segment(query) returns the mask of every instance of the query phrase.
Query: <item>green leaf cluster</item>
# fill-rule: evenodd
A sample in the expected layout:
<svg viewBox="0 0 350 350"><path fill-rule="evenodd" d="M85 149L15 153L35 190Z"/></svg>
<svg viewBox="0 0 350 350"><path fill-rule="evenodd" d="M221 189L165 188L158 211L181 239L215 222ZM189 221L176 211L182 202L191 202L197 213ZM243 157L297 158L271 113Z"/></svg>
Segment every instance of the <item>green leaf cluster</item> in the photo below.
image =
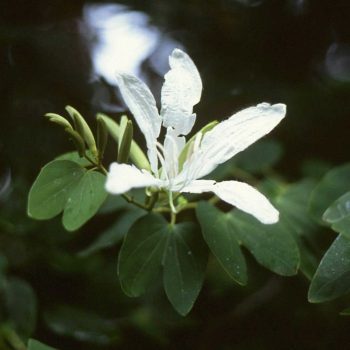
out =
<svg viewBox="0 0 350 350"><path fill-rule="evenodd" d="M118 266L118 274L121 285L125 293L132 297L140 296L151 286L156 284L161 278L167 297L174 307L181 315L186 315L191 309L201 289L204 277L207 259L207 249L194 223L186 222L174 225L170 224L159 214L148 214L137 221L130 229L126 236L119 255Z"/></svg>
<svg viewBox="0 0 350 350"><path fill-rule="evenodd" d="M87 169L83 167L78 163L71 160L54 160L42 168L30 191L28 199L28 215L33 218L40 220L50 219L63 212L62 222L64 227L69 231L77 230L96 213L108 195L104 189L105 175L93 169Z"/></svg>
<svg viewBox="0 0 350 350"><path fill-rule="evenodd" d="M350 165L346 164L328 171L315 189L311 198L310 207L311 212L316 216L319 221L329 225L335 231L340 234L334 241L323 257L312 280L308 295L309 301L314 302L322 302L331 300L350 293L350 189Z"/></svg>

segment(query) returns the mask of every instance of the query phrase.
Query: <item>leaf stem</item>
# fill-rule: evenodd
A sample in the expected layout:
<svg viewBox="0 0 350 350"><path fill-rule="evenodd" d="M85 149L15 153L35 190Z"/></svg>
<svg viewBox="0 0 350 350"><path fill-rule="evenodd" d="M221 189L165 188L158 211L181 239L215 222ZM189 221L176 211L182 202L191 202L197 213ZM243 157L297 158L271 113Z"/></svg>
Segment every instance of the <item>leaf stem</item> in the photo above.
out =
<svg viewBox="0 0 350 350"><path fill-rule="evenodd" d="M176 212L175 214L172 210L171 212L171 218L170 225L175 225L176 221Z"/></svg>
<svg viewBox="0 0 350 350"><path fill-rule="evenodd" d="M127 195L128 194L122 194L121 196L129 203L130 203L138 207L148 211L150 210L147 206L139 202L135 201L132 197Z"/></svg>

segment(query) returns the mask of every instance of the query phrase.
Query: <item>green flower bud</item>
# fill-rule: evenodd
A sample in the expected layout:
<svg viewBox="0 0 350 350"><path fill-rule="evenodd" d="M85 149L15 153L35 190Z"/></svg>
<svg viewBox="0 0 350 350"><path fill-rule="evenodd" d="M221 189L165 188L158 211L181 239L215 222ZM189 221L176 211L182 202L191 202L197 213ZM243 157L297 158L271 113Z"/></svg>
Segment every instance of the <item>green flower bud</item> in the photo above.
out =
<svg viewBox="0 0 350 350"><path fill-rule="evenodd" d="M57 114L53 113L48 113L44 115L52 122L65 128L73 129L72 125L68 122L68 120L61 116Z"/></svg>
<svg viewBox="0 0 350 350"><path fill-rule="evenodd" d="M77 110L70 106L66 106L67 111L71 117L75 122L76 127L77 131L86 143L88 146L93 155L97 158L98 154L95 139L91 130L85 120Z"/></svg>
<svg viewBox="0 0 350 350"><path fill-rule="evenodd" d="M83 157L85 154L86 149L84 140L82 138L79 134L79 133L74 130L70 128L66 128L65 130L70 136L76 147L80 157Z"/></svg>
<svg viewBox="0 0 350 350"><path fill-rule="evenodd" d="M97 116L97 145L99 156L99 158L100 162L103 158L104 152L107 144L108 138L108 130L105 121L99 116Z"/></svg>
<svg viewBox="0 0 350 350"><path fill-rule="evenodd" d="M132 140L130 148L130 152L129 156L131 160L139 169L143 169L150 170L150 165L148 160L145 154L134 140ZM102 118L105 122L109 133L112 138L119 144L119 140L121 137L121 126L117 123L111 118L103 114L98 114L98 117Z"/></svg>
<svg viewBox="0 0 350 350"><path fill-rule="evenodd" d="M123 123L125 125L121 125L122 132L118 149L118 155L117 159L118 163L126 163L129 157L130 153L131 145L133 138L133 125L131 120L127 120L127 121Z"/></svg>

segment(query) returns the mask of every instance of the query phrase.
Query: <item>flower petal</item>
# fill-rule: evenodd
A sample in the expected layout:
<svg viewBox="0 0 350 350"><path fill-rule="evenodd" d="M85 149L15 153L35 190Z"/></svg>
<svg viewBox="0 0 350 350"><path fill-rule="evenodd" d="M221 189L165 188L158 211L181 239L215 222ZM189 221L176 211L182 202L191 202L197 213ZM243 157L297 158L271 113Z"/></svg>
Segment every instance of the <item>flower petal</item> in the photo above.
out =
<svg viewBox="0 0 350 350"><path fill-rule="evenodd" d="M265 224L272 224L278 222L279 218L279 213L264 195L248 184L236 181L223 181L214 185L213 191L219 198L243 211L252 215Z"/></svg>
<svg viewBox="0 0 350 350"><path fill-rule="evenodd" d="M151 165L152 170L155 174L158 168L157 164L156 141L159 135L161 126L161 118L159 115L154 97L146 85L140 80L134 76L124 73L119 73L117 76L117 81L120 91L125 102L132 113L138 125L145 137L148 150L148 155Z"/></svg>
<svg viewBox="0 0 350 350"><path fill-rule="evenodd" d="M177 175L178 171L179 156L181 152L185 145L185 137L181 136L177 136L177 134L173 128L169 127L166 134L164 144L164 152L166 171L169 177L169 178L173 178Z"/></svg>
<svg viewBox="0 0 350 350"><path fill-rule="evenodd" d="M194 124L196 116L193 112L193 106L199 102L200 100L202 89L202 82L198 71L195 65L189 56L179 49L175 49L169 57L169 64L171 68L165 76L165 81L162 88L161 97L162 104L161 115L163 119L163 125L166 127L173 127L177 135L187 135L191 130Z"/></svg>
<svg viewBox="0 0 350 350"><path fill-rule="evenodd" d="M107 175L107 180L105 186L107 192L114 194L121 194L126 192L133 188L140 188L149 186L153 186L160 187L163 182L155 177L151 174L145 170L140 170L134 166L126 164L112 163L110 167L109 171Z"/></svg>
<svg viewBox="0 0 350 350"><path fill-rule="evenodd" d="M173 191L177 191L184 192L199 194L205 192L213 192L214 188L215 182L214 180L194 180L186 186L182 188L179 186L175 189L173 189Z"/></svg>
<svg viewBox="0 0 350 350"><path fill-rule="evenodd" d="M243 211L252 215L264 224L273 224L279 221L279 213L264 195L248 184L236 181L225 181L216 183L212 180L194 180L187 186L179 190L182 192L196 193L213 192L222 200L238 208Z"/></svg>
<svg viewBox="0 0 350 350"><path fill-rule="evenodd" d="M231 158L271 131L284 117L286 113L286 106L282 104L271 105L267 103L261 103L255 107L251 107L243 110L235 114L228 119L218 124L204 135L199 148L195 154L193 154L191 160L184 164L185 177L195 179L200 178L208 174L216 168L219 164L223 163Z"/></svg>

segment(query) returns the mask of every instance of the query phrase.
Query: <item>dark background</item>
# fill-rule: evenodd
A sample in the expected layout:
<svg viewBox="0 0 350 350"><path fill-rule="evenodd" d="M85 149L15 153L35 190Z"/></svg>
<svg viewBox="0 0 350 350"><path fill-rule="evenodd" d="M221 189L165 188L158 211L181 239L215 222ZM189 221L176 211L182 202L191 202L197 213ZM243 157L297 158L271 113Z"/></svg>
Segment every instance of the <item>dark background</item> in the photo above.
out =
<svg viewBox="0 0 350 350"><path fill-rule="evenodd" d="M125 109L113 84L113 76L101 77L94 69L92 49L99 40L96 26L87 23L86 14L93 4L103 6L108 3L76 0L26 1L0 1L0 184L11 183L0 194L1 225L0 248L9 259L9 273L23 278L32 285L39 299L39 319L35 337L61 349L179 349L328 349L332 346L349 343L350 320L339 317L336 304L316 306L307 303L308 282L302 277L280 278L268 273L252 262L250 284L244 289L236 287L222 275L217 276L215 264L209 267L209 276L193 312L186 320L174 314L163 297L152 293L139 301L124 297L118 286L115 268L117 247L88 259L78 259L75 253L95 235L104 223L95 218L82 232L72 235L64 232L58 220L37 224L26 218L25 209L26 195L41 166L72 147L63 133L45 120L42 115L48 112L64 113L64 106L71 103L93 124L95 112L101 111L115 117ZM181 47L193 58L203 79L204 90L201 103L196 107L198 127L213 119L222 119L243 108L263 101L287 103L287 117L272 134L284 147L284 156L277 169L288 180L301 179L304 162L315 160L335 165L348 161L350 153L350 1L331 0L221 0L211 1L197 0L122 1L123 8L109 7L110 12L123 13L138 12L143 17L129 17L128 27L157 34L146 56L138 60L138 73L149 85L154 94L158 97L169 54L174 47ZM96 335L89 339L55 329L48 319L57 305L69 304L114 322L118 330L116 338L105 342ZM114 41L122 43L122 52L133 58L127 37L116 37ZM120 56L115 59L115 71L120 67ZM103 27L106 22L101 16L98 25ZM114 151L110 146L108 153L111 158ZM146 44L140 41L139 47L144 48Z"/></svg>

